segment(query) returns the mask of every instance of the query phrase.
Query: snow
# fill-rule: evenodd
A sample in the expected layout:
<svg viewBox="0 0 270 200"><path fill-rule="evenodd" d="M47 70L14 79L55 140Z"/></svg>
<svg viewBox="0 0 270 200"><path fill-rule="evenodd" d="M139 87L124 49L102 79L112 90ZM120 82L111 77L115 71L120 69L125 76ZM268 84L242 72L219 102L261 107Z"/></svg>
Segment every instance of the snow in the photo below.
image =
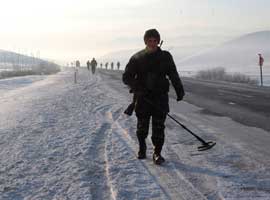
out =
<svg viewBox="0 0 270 200"><path fill-rule="evenodd" d="M24 77L18 77L12 78L0 79L0 93L2 94L10 91L11 90L18 89L20 87L24 87L33 83L37 81L45 79L46 76L26 76Z"/></svg>
<svg viewBox="0 0 270 200"><path fill-rule="evenodd" d="M122 113L131 98L126 87L119 81L110 79L101 74L91 75L86 69L79 69L78 83L74 84L73 76L74 71L68 70L50 76L39 78L27 77L27 83L22 85L26 77L6 80L1 80L0 87L1 92L0 103L0 199L99 199L187 199L210 199L247 200L252 199L265 200L270 199L270 158L267 147L270 141L269 133L257 128L245 126L237 123L226 117L219 117L202 114L201 109L185 102L177 103L174 99L170 99L172 115L206 140L216 141L217 145L213 149L203 152L195 151L200 143L170 119L166 120L166 140L163 152L166 162L161 166L154 165L151 160L152 149L150 136L147 141L148 148L146 160L137 160L136 120L136 116L128 117Z"/></svg>

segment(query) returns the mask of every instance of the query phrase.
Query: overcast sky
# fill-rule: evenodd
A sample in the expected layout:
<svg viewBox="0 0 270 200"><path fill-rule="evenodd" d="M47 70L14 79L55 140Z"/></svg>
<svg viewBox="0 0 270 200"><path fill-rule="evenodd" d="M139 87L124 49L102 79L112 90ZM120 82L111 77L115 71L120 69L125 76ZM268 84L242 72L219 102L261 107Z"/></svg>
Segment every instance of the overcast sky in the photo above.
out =
<svg viewBox="0 0 270 200"><path fill-rule="evenodd" d="M1 0L0 11L0 49L10 50L30 55L32 53L36 54L39 50L41 58L49 58L56 61L69 62L76 59L80 59L84 60L88 58L97 57L101 56L107 53L124 49L131 49L142 48L144 44L142 38L145 30L154 27L158 29L166 45L188 46L209 44L211 45L220 43L240 35L252 32L270 29L270 0L165 0L136 0L132 1L124 0L10 0Z"/></svg>

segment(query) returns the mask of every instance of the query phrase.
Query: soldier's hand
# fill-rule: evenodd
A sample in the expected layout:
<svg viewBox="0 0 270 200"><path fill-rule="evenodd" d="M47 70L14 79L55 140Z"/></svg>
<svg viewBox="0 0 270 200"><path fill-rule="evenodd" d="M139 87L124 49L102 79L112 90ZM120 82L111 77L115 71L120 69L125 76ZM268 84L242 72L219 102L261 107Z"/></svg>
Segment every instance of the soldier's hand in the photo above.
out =
<svg viewBox="0 0 270 200"><path fill-rule="evenodd" d="M181 101L183 98L183 96L177 96L177 102Z"/></svg>
<svg viewBox="0 0 270 200"><path fill-rule="evenodd" d="M180 91L181 92L177 91L176 92L177 98L177 102L183 100L184 95L185 97L185 92L183 91L184 92Z"/></svg>

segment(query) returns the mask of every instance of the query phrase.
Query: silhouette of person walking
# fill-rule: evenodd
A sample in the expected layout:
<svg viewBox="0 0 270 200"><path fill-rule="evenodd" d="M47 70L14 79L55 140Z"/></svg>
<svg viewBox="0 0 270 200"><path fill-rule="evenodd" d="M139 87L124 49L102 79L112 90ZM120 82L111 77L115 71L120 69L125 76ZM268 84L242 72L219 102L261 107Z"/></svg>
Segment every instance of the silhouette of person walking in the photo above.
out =
<svg viewBox="0 0 270 200"><path fill-rule="evenodd" d="M97 62L94 57L91 61L90 65L91 65L92 74L95 74L97 63Z"/></svg>

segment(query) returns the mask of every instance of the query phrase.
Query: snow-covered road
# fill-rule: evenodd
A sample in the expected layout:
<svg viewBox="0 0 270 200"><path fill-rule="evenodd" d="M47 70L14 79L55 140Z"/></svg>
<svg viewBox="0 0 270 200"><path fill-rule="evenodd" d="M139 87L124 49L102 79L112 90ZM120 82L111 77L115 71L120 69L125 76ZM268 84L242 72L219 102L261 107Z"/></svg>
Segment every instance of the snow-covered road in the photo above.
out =
<svg viewBox="0 0 270 200"><path fill-rule="evenodd" d="M264 137L264 141L270 141L269 134L261 130L241 125L223 117L216 117L200 114L199 108L185 102L177 103L171 99L171 108L173 115L183 122L190 128L207 140L214 140L218 144L212 149L205 152L199 152L195 150L199 144L194 138L168 119L166 123L166 141L163 154L167 161L163 166L155 166L151 160L152 149L150 139L148 141L147 160L137 160L136 122L135 116L128 117L122 113L131 97L120 81L110 80L98 74L94 76L84 69L80 69L78 77L78 83L74 85L72 69L45 78L33 81L26 85L17 87L18 82L10 83L12 88L3 90L6 84L0 83L0 91L4 91L0 96L0 199L43 199L80 199L84 200L93 199L124 199L184 199L188 200L213 199L245 200L252 199L265 200L270 199L270 163L261 152L251 149L237 137L233 138L233 132L242 132L250 135L255 131L258 137Z"/></svg>

